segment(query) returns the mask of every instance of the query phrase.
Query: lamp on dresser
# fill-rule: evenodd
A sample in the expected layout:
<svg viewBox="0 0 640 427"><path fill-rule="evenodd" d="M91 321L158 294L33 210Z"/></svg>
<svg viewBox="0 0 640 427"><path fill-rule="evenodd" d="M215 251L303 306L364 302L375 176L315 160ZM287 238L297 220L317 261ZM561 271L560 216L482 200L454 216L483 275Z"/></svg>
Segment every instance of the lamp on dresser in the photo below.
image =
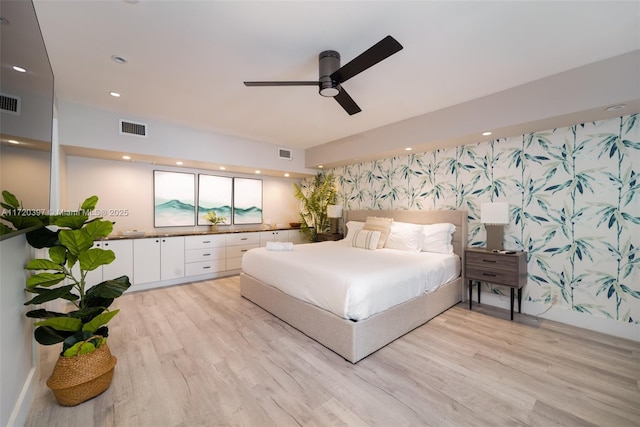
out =
<svg viewBox="0 0 640 427"><path fill-rule="evenodd" d="M330 220L330 234L339 234L339 222L342 215L342 205L327 205L327 215Z"/></svg>
<svg viewBox="0 0 640 427"><path fill-rule="evenodd" d="M504 202L497 202L495 203L481 203L481 222L485 225L486 231L486 246L487 250L504 250L504 225L509 224L509 212L508 203Z"/></svg>

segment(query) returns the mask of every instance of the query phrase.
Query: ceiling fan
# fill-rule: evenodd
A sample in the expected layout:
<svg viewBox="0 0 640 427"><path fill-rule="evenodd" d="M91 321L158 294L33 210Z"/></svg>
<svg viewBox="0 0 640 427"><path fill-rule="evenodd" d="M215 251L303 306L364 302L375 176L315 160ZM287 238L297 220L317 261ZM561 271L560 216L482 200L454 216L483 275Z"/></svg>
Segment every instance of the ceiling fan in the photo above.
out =
<svg viewBox="0 0 640 427"><path fill-rule="evenodd" d="M319 55L319 81L244 81L245 86L318 86L320 95L327 97L333 97L350 116L361 111L360 108L341 85L343 83L353 77L401 50L403 46L391 36L386 37L362 53L344 66L340 67L340 54L332 50L323 51Z"/></svg>

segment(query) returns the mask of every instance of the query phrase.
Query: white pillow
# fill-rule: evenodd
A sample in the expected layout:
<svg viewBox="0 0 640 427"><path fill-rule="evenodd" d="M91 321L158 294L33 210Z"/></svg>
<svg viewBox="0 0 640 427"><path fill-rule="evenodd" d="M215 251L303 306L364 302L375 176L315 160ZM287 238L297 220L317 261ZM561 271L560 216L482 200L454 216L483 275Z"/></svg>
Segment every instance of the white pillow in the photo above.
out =
<svg viewBox="0 0 640 427"><path fill-rule="evenodd" d="M394 249L412 252L420 252L423 238L423 226L418 224L399 222L394 221L391 225L390 233L384 245L385 248Z"/></svg>
<svg viewBox="0 0 640 427"><path fill-rule="evenodd" d="M365 223L364 221L349 221L346 223L347 235L350 231L354 230L353 231L362 229Z"/></svg>
<svg viewBox="0 0 640 427"><path fill-rule="evenodd" d="M380 231L376 231L360 229L359 230L349 229L347 236L343 241L350 246L370 250L376 250L381 235Z"/></svg>
<svg viewBox="0 0 640 427"><path fill-rule="evenodd" d="M453 253L453 247L451 243L453 234L456 228L453 224L447 223L441 223L437 224L423 225L423 236L421 248L421 251L426 252L432 252L446 254Z"/></svg>
<svg viewBox="0 0 640 427"><path fill-rule="evenodd" d="M379 217L367 217L363 228L364 230L379 231L381 233L378 244L378 249L383 248L390 231L391 225L393 222L393 218Z"/></svg>

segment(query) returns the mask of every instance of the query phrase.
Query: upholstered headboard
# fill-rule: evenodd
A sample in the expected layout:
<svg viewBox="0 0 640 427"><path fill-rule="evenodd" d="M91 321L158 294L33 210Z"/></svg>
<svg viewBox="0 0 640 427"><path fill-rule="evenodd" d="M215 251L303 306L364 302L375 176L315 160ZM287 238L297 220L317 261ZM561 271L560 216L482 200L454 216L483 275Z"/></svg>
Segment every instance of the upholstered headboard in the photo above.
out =
<svg viewBox="0 0 640 427"><path fill-rule="evenodd" d="M452 237L452 243L454 251L461 259L461 275L464 284L464 250L467 245L467 228L468 220L467 211L463 210L349 210L345 212L345 224L349 221L365 221L368 216L372 216L392 218L396 221L419 224L451 223L457 227Z"/></svg>

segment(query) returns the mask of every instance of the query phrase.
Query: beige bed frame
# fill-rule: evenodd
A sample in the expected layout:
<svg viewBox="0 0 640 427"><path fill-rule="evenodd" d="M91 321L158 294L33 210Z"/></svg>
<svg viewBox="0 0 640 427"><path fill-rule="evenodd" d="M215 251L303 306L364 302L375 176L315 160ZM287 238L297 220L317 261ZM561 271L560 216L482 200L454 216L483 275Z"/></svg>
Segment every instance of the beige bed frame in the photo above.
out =
<svg viewBox="0 0 640 427"><path fill-rule="evenodd" d="M294 298L269 285L242 272L240 276L241 295L343 357L350 362L355 363L384 346L428 321L464 299L464 249L467 243L467 212L462 210L418 211L357 210L345 212L345 221L365 221L368 216L391 217L397 221L424 224L448 222L457 226L453 238L454 252L460 256L462 272L460 277L442 286L436 290L405 302L361 321L346 320L330 312Z"/></svg>

